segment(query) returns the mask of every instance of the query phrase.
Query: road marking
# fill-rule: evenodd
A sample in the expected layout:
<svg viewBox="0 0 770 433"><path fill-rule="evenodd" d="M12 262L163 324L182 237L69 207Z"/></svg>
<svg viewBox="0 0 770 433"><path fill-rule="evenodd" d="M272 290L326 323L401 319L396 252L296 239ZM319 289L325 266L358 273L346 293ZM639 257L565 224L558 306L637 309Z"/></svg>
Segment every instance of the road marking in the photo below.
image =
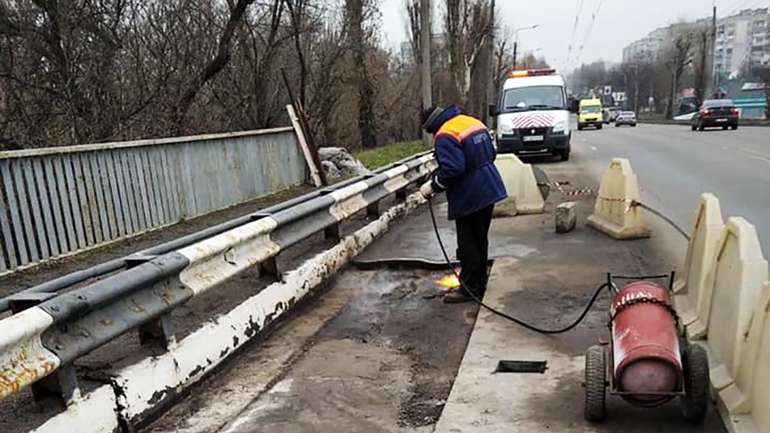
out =
<svg viewBox="0 0 770 433"><path fill-rule="evenodd" d="M770 156L757 152L741 148L738 149L738 150L752 156L756 159L761 159L766 161L770 161Z"/></svg>

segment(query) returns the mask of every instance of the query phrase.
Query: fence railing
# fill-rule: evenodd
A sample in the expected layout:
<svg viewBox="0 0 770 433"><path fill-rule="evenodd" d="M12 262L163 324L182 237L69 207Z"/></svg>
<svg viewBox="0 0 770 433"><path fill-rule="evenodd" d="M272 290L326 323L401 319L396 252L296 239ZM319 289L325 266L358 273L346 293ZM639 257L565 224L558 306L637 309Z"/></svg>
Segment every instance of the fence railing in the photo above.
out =
<svg viewBox="0 0 770 433"><path fill-rule="evenodd" d="M38 299L33 296L26 299L31 307L0 321L0 399L53 374L59 392L66 398L74 398L78 388L71 362L131 330L152 334L174 347L176 340L166 323L172 310L240 272L258 264L276 273L275 258L283 250L320 231L339 236L339 223L363 209L375 215L379 201L394 193L402 193L408 185L426 177L436 166L432 155L423 155L396 164L384 171L364 176L341 188L323 190L317 195L292 206L252 215L250 221L187 246L161 255L138 257L134 266L91 284L61 294L43 293ZM292 280L292 286L280 290L280 300L260 306L261 314L271 317L289 308L299 298L292 293L307 292L310 276ZM245 333L251 335L261 330L265 323L258 323ZM373 231L362 235L361 245L372 241ZM312 272L323 274L326 265L318 265ZM334 254L349 254L344 249Z"/></svg>
<svg viewBox="0 0 770 433"><path fill-rule="evenodd" d="M292 127L209 135L4 152L0 152L0 273L109 242L240 203L303 182L306 177L305 164Z"/></svg>

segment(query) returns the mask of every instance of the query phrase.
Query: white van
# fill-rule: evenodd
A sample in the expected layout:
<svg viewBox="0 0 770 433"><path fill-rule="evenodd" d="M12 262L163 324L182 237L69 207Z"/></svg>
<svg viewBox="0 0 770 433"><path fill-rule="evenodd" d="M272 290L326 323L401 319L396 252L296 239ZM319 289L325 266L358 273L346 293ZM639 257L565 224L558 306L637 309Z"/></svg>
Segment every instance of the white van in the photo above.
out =
<svg viewBox="0 0 770 433"><path fill-rule="evenodd" d="M567 161L571 152L569 116L566 87L564 79L555 73L555 69L535 69L537 70L514 71L505 82L500 96L499 105L490 107L490 114L496 117L496 140L498 153L514 153L519 155L536 154L550 154L560 156L562 160Z"/></svg>

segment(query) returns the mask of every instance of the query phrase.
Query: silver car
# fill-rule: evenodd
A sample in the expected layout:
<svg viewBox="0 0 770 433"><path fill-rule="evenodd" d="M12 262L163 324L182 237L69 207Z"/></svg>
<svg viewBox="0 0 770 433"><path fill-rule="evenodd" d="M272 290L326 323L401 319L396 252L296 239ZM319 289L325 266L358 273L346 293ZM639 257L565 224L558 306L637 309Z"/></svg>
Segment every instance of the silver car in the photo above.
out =
<svg viewBox="0 0 770 433"><path fill-rule="evenodd" d="M637 126L637 120L636 113L632 111L620 111L615 119L615 126L618 127L622 125L629 125L633 127Z"/></svg>

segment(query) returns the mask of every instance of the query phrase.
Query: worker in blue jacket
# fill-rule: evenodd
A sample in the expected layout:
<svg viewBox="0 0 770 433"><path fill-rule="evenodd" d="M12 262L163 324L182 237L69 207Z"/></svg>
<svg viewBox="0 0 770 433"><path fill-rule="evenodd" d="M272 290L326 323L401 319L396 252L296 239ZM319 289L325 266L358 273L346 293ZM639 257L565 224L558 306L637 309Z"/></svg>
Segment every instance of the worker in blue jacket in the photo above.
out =
<svg viewBox="0 0 770 433"><path fill-rule="evenodd" d="M481 121L462 113L461 109L454 105L447 108L432 107L422 112L422 128L434 137L435 154L439 167L430 181L421 187L420 191L427 198L435 192L446 191L448 203L448 219L456 221L457 241L457 254L461 267L460 277L467 289L472 290L477 297L482 297L487 285L488 236L494 204L506 198L507 194L501 177L494 164L496 153L487 128ZM463 287L445 296L444 301L448 303L467 302L473 300Z"/></svg>

